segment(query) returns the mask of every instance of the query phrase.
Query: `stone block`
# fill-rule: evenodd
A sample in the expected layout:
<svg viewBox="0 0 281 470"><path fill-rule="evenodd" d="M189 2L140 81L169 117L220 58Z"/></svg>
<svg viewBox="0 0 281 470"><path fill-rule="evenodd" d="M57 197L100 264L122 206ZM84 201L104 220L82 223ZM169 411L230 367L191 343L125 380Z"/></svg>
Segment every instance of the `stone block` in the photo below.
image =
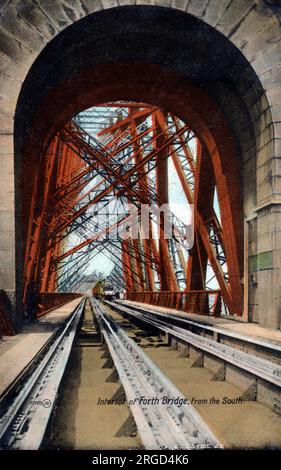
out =
<svg viewBox="0 0 281 470"><path fill-rule="evenodd" d="M272 109L268 108L267 109L258 115L257 115L255 120L253 122L255 134L257 136L259 136L264 133L268 133L268 129L270 125L273 122L272 117L271 110Z"/></svg>
<svg viewBox="0 0 281 470"><path fill-rule="evenodd" d="M83 5L83 6L87 13L88 14L94 13L95 11L99 11L103 9L103 4L102 6L101 0L80 0Z"/></svg>
<svg viewBox="0 0 281 470"><path fill-rule="evenodd" d="M264 94L261 98L255 101L254 102L250 107L249 110L252 120L253 123L256 123L261 115L268 110L270 110L270 106L267 99L265 95Z"/></svg>
<svg viewBox="0 0 281 470"><path fill-rule="evenodd" d="M274 86L267 91L267 94L268 102L272 105L280 104L281 102L281 84L275 84L275 86Z"/></svg>
<svg viewBox="0 0 281 470"><path fill-rule="evenodd" d="M136 5L152 5L154 4L154 0L136 0ZM162 4L161 0L160 1L158 5L158 6L162 6Z"/></svg>
<svg viewBox="0 0 281 470"><path fill-rule="evenodd" d="M136 5L136 0L118 0L118 4L121 6L132 5Z"/></svg>
<svg viewBox="0 0 281 470"><path fill-rule="evenodd" d="M16 106L16 99L11 99L4 97L0 95L0 114L4 114L13 115L15 114Z"/></svg>
<svg viewBox="0 0 281 470"><path fill-rule="evenodd" d="M273 175L272 178L272 189L274 193L274 194L278 194L281 198L281 176L279 175Z"/></svg>
<svg viewBox="0 0 281 470"><path fill-rule="evenodd" d="M247 108L251 111L252 107L257 106L259 106L261 110L267 107L268 107L268 101L264 92L261 88L260 84L256 83L253 83L243 91L240 90L244 102Z"/></svg>
<svg viewBox="0 0 281 470"><path fill-rule="evenodd" d="M33 2L22 2L22 0L18 0L16 10L18 15L22 18L29 24L35 28L42 37L44 41L48 42L55 36L58 31L57 27L46 13Z"/></svg>
<svg viewBox="0 0 281 470"><path fill-rule="evenodd" d="M270 161L270 167L273 175L276 175L281 176L281 154L280 157L273 157Z"/></svg>
<svg viewBox="0 0 281 470"><path fill-rule="evenodd" d="M207 6L209 2L208 0L200 0L202 1L194 0L190 0L188 3L186 10L187 12L188 13L196 17L201 18L203 17Z"/></svg>
<svg viewBox="0 0 281 470"><path fill-rule="evenodd" d="M14 145L13 138L14 138L13 134L8 134L10 135L0 135L0 157L1 159L3 155L3 158L9 155L13 155L14 149Z"/></svg>
<svg viewBox="0 0 281 470"><path fill-rule="evenodd" d="M14 125L13 117L12 115L2 114L1 112L0 117L0 135L4 135L11 134L13 133L13 129Z"/></svg>
<svg viewBox="0 0 281 470"><path fill-rule="evenodd" d="M278 122L275 122L270 125L271 131L275 139L281 139L281 121L276 121Z"/></svg>
<svg viewBox="0 0 281 470"><path fill-rule="evenodd" d="M13 36L9 34L4 30L0 30L0 52L7 56L8 57L12 60L16 62L24 62L26 58L29 54L30 54L31 50L21 43L18 42Z"/></svg>
<svg viewBox="0 0 281 470"><path fill-rule="evenodd" d="M231 36L236 29L255 5L255 0L241 0L238 2L230 2L224 11L221 17L216 26L216 28L226 36Z"/></svg>
<svg viewBox="0 0 281 470"><path fill-rule="evenodd" d="M272 154L274 147L274 138L273 129L270 124L270 126L265 129L259 133L258 132L259 130L258 125L255 130L256 138L257 158L258 166L262 163L263 163L268 160Z"/></svg>
<svg viewBox="0 0 281 470"><path fill-rule="evenodd" d="M21 82L8 76L4 76L0 73L0 96L6 97L10 100L17 100L18 96L19 96L20 90L22 85Z"/></svg>
<svg viewBox="0 0 281 470"><path fill-rule="evenodd" d="M3 188L3 186L0 180L0 211L5 209L6 210L14 210L14 191L10 190L9 191L1 189Z"/></svg>
<svg viewBox="0 0 281 470"><path fill-rule="evenodd" d="M215 2L211 1L207 4L203 18L205 22L212 26L215 26L218 22L229 3L229 0L220 0L219 2Z"/></svg>
<svg viewBox="0 0 281 470"><path fill-rule="evenodd" d="M1 171L0 174L0 190L1 194L6 192L7 193L14 193L14 177L13 173L8 173L6 174ZM2 202L2 198L0 198L1 203Z"/></svg>
<svg viewBox="0 0 281 470"><path fill-rule="evenodd" d="M0 249L5 249L3 248L7 246L7 242L11 243L12 245L14 242L14 236L10 235L14 233L15 226L14 228L14 210L10 210L2 209L4 210L0 210Z"/></svg>
<svg viewBox="0 0 281 470"><path fill-rule="evenodd" d="M15 290L15 255L14 250L9 251L7 250L1 250L0 248L0 261L1 259L0 268L0 287L5 290L11 290L11 291Z"/></svg>
<svg viewBox="0 0 281 470"><path fill-rule="evenodd" d="M17 15L17 8L15 2L10 2L9 9L8 7L6 11L1 24L1 27L16 39L16 40L24 45L29 49L33 51L37 51L39 53L46 43L43 38L42 35L22 18Z"/></svg>
<svg viewBox="0 0 281 470"><path fill-rule="evenodd" d="M281 81L281 66L280 64L275 66L271 69L264 73L260 75L260 79L264 89L267 91L279 85Z"/></svg>
<svg viewBox="0 0 281 470"><path fill-rule="evenodd" d="M84 17L86 12L85 10L85 6L83 4L83 0L63 0L63 2L61 2L61 7L65 13L70 19L73 22L79 20L79 19Z"/></svg>
<svg viewBox="0 0 281 470"><path fill-rule="evenodd" d="M267 203L271 200L272 196L272 189L268 182L262 182L261 184L257 184L257 188L256 192L257 196L257 205L258 207L263 205Z"/></svg>
<svg viewBox="0 0 281 470"><path fill-rule="evenodd" d="M253 36L255 36L257 32L264 28L266 22L270 21L273 16L272 11L264 7L262 3L255 5L244 18L235 32L231 36L231 41L239 48L244 48L247 43L251 41Z"/></svg>
<svg viewBox="0 0 281 470"><path fill-rule="evenodd" d="M2 155L0 151L0 162L1 174L6 175L13 177L14 173L14 155L12 154L7 155L3 154ZM0 145L0 149L1 151L1 147Z"/></svg>
<svg viewBox="0 0 281 470"><path fill-rule="evenodd" d="M37 3L42 11L44 12L47 20L54 26L57 31L61 31L62 30L72 23L72 21L66 13L66 11L63 7L63 3L58 0L37 0Z"/></svg>
<svg viewBox="0 0 281 470"><path fill-rule="evenodd" d="M256 59L252 61L252 65L254 69L259 76L265 72L271 69L277 65L280 64L281 60L281 42L279 39L279 41L275 43L268 49L259 54Z"/></svg>
<svg viewBox="0 0 281 470"><path fill-rule="evenodd" d="M25 64L21 63L21 64L15 62L10 58L2 53L0 52L0 74L4 74L3 75L19 82L23 81L26 75L29 66L31 65L32 61L32 54L30 57L26 58L26 62Z"/></svg>
<svg viewBox="0 0 281 470"><path fill-rule="evenodd" d="M280 121L281 123L281 103L275 104L274 102L271 106L270 110L273 118L273 121Z"/></svg>
<svg viewBox="0 0 281 470"><path fill-rule="evenodd" d="M267 328L276 329L280 328L280 314L279 310L273 301L272 290L272 286L274 286L275 278L274 280L273 270L269 271L260 271L258 274L258 284L259 288L257 293L259 316L259 322L260 326Z"/></svg>
<svg viewBox="0 0 281 470"><path fill-rule="evenodd" d="M188 0L171 0L171 7L177 9L184 11L185 11L188 3Z"/></svg>
<svg viewBox="0 0 281 470"><path fill-rule="evenodd" d="M247 59L251 62L256 59L258 55L269 48L273 44L280 39L280 28L278 20L275 15L269 18L265 23L264 28L260 29L255 35L251 37L251 41L247 42L243 48L243 52Z"/></svg>

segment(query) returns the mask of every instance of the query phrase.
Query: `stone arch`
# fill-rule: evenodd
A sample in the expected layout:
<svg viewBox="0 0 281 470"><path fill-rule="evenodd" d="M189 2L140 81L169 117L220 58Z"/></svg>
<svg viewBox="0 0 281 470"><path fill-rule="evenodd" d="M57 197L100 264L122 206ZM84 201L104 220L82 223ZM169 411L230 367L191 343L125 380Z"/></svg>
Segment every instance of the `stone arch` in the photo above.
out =
<svg viewBox="0 0 281 470"><path fill-rule="evenodd" d="M262 1L224 1L219 3L203 1L163 1L153 2L136 2L140 4L155 4L150 8L142 9L143 12L152 11L160 25L165 15L173 16L174 26L178 20L181 28L177 36L190 31L188 24L200 17L200 34L196 31L197 39L201 40L207 31L207 24L211 25L224 36L218 34L218 38L226 37L242 51L237 62L231 63L231 53L216 77L223 77L224 87L215 78L215 66L219 60L213 60L213 78L211 90L201 80L200 84L216 101L226 116L238 141L244 165L243 173L247 183L248 194L244 194L244 209L247 219L256 218L261 221L256 230L265 233L259 239L261 244L257 252L272 252L274 264L278 255L266 238L264 227L269 223L277 225L280 178L278 172L278 153L280 148L278 115L281 107L277 105L279 69L274 65L278 64L278 47L274 44L280 41L278 11ZM82 0L75 2L27 2L11 1L2 6L2 42L0 38L0 49L3 53L2 67L5 84L2 89L3 98L1 111L4 133L3 141L6 145L4 154L13 155L12 138L13 130L12 121L21 84L30 66L48 41L70 24L99 10L106 9L109 15L118 16L125 14L126 9L122 6L136 3L131 1L101 1L92 2ZM262 285L258 288L260 300L264 298L264 293L268 286L276 283L279 274L277 264L275 270L259 273ZM276 327L279 297L275 292L269 320L264 317L264 323ZM18 133L23 138L26 131L16 118ZM193 71L188 71L191 79L198 80L195 66ZM12 290L13 274L5 286L7 290ZM216 52L220 60L219 52L228 55L219 47L220 39L218 39ZM13 172L11 158L7 158L8 172ZM12 23L11 19L16 12L20 21ZM259 304L262 312L262 302L258 299L253 299L252 304ZM17 111L24 112L20 98ZM25 93L29 82L26 80L23 88ZM138 9L132 5L130 11L135 13ZM205 42L205 54L201 51L203 57L206 57L207 46ZM255 308L252 317L257 320ZM236 109L236 118L234 119L233 109ZM178 59L178 65L185 63ZM232 85L235 76L235 90ZM12 249L9 257L12 262ZM166 7L165 11L158 6Z"/></svg>

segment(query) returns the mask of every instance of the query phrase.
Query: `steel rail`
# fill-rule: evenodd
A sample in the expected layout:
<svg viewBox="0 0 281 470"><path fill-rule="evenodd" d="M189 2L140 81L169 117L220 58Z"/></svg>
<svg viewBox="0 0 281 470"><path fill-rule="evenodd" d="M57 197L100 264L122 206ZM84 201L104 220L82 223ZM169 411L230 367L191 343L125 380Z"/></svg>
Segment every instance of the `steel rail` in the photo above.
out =
<svg viewBox="0 0 281 470"><path fill-rule="evenodd" d="M188 402L179 406L173 402L175 398L186 399L175 386L142 350L102 308L98 301L91 298L92 307L100 326L102 334L106 342L120 379L124 388L128 403L130 407L143 443L146 449L185 449L208 448L220 448L221 444L192 405ZM169 404L163 404L166 398L171 399ZM150 404L145 400L151 400Z"/></svg>
<svg viewBox="0 0 281 470"><path fill-rule="evenodd" d="M181 327L167 323L168 315L164 317L165 321L155 317L157 316L150 312L143 313L135 310L134 307L125 307L119 303L105 301L109 306L119 311L132 316L161 330L194 346L196 348L217 357L222 360L265 380L279 387L281 386L281 366L266 360L232 347L189 331Z"/></svg>
<svg viewBox="0 0 281 470"><path fill-rule="evenodd" d="M9 388L0 398L0 449L10 449L33 450L39 449L45 434L47 426L56 398L57 393L71 350L75 336L83 311L86 299L84 297L71 315L63 324L59 330L56 330L50 339L35 357L28 365L23 374L20 375Z"/></svg>
<svg viewBox="0 0 281 470"><path fill-rule="evenodd" d="M115 300L115 302L120 304L125 305L130 308L131 307L139 311L146 313L148 312L152 314L157 316L162 317L170 322L170 323L175 322L183 325L190 326L194 326L202 329L206 331L214 332L224 336L236 339L265 348L271 350L275 352L281 353L281 344L280 346L274 343L268 342L252 337L237 333L221 328L214 326L210 326L195 320L191 320L177 316L177 315L169 313L157 311L152 308L148 307L143 307L126 303L127 302Z"/></svg>

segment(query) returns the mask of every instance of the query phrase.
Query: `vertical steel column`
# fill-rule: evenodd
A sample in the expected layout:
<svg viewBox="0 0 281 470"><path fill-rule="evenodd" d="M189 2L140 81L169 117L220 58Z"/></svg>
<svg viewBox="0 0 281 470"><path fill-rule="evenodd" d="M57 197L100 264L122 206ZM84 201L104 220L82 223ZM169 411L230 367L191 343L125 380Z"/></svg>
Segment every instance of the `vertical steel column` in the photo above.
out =
<svg viewBox="0 0 281 470"><path fill-rule="evenodd" d="M31 209L25 260L24 271L24 280L23 303L27 301L28 288L31 283L39 288L38 280L40 255L42 249L43 227L45 214L47 206L51 184L51 178L59 146L59 141L57 137L55 137L49 149L38 170L38 175L34 185L34 191ZM44 174L44 184L42 184L42 177Z"/></svg>
<svg viewBox="0 0 281 470"><path fill-rule="evenodd" d="M133 281L132 272L130 268L130 261L127 250L126 242L122 240L122 266L126 287L126 292L130 292L133 291Z"/></svg>
<svg viewBox="0 0 281 470"><path fill-rule="evenodd" d="M133 245L134 255L135 264L136 268L136 272L138 276L138 280L139 280L137 288L138 291L142 292L145 290L144 283L144 278L143 273L141 256L140 249L140 240L134 238L132 241Z"/></svg>
<svg viewBox="0 0 281 470"><path fill-rule="evenodd" d="M136 138L137 138L137 128L136 121L133 119L130 125L132 139L132 143L134 155L134 160L136 165L140 163L142 156L139 150ZM148 260L145 264L146 279L147 285L147 290L151 291L155 291L155 286L153 270L152 263ZM151 254L150 252L152 243L150 239L143 239L142 243L145 255L149 258ZM148 181L147 176L143 167L139 170L142 176L141 180L144 184L144 187L149 191ZM151 219L149 219L149 236L152 237L151 224ZM129 112L129 116L133 115L136 112L132 108ZM141 238L143 234L143 227L140 227ZM147 198L149 201L149 194L147 194Z"/></svg>
<svg viewBox="0 0 281 470"><path fill-rule="evenodd" d="M161 267L160 277L161 289L163 291L178 291L179 287L177 281L169 251L168 241L165 237L165 223L164 219L165 215L162 210L159 219L159 259ZM169 203L168 184L168 159L169 149L166 148L157 154L156 177L156 188L158 207ZM156 135L162 131L166 124L165 117L160 111L156 111L153 115L153 122L154 130ZM157 138L155 142L156 148L160 148L164 144L167 137L164 133L161 136Z"/></svg>
<svg viewBox="0 0 281 470"><path fill-rule="evenodd" d="M210 219L213 213L213 205L215 184L212 164L208 153L204 147L197 140L197 153L195 177L194 204L194 211L199 213L205 223ZM187 276L187 291L192 290L205 290L205 285L207 268L208 256L207 252L201 238L201 234L196 227L195 229L194 245L189 254Z"/></svg>

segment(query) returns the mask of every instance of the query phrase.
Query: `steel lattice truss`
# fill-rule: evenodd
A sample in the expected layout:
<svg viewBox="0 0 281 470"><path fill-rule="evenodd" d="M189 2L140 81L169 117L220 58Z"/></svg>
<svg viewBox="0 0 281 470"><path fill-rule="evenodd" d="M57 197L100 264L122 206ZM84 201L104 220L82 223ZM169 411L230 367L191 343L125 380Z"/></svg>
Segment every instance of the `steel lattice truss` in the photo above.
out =
<svg viewBox="0 0 281 470"><path fill-rule="evenodd" d="M42 162L40 171L44 174L44 188L39 174L35 184L26 249L24 291L25 298L31 286L37 283L42 291L55 291L69 292L79 287L85 271L96 256L102 253L115 264L109 278L119 291L124 289L128 292L205 292L209 289L219 289L226 309L231 313L241 314L242 294L235 242L227 227L227 219L231 216L219 169L219 162L213 160L188 126L176 117L156 107L141 103L120 102L111 103L87 110L79 115L56 135ZM169 203L168 175L170 162L173 166L180 189L185 197L186 204L194 206L194 238L186 238L186 223L169 208L165 220L156 208ZM142 216L143 205L149 205L150 209L145 228ZM137 226L137 236L132 236L132 221L130 207L134 208L134 222ZM164 224L167 220L171 230L171 238L165 238ZM144 229L148 230L149 237L143 237ZM40 196L40 205L35 203Z"/></svg>

